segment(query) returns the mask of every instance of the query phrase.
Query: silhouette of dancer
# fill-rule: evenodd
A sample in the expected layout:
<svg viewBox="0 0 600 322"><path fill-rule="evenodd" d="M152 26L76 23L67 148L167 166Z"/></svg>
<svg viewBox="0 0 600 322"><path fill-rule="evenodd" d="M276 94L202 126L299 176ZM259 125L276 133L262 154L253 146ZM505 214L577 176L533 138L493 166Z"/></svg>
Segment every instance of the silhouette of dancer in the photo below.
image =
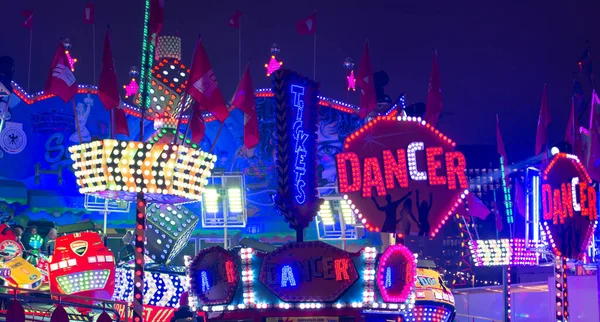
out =
<svg viewBox="0 0 600 322"><path fill-rule="evenodd" d="M379 211L384 211L386 215L386 218L382 227L381 228L382 233L396 233L396 226L399 221L397 220L396 215L398 206L407 198L413 193L410 190L408 193L398 200L392 202L391 194L386 194L386 200L387 204L384 206L380 206L374 196L371 197L376 206Z"/></svg>
<svg viewBox="0 0 600 322"><path fill-rule="evenodd" d="M420 227L419 236L424 236L429 235L430 231L430 225L428 219L429 213L432 206L433 196L431 192L430 195L429 204L425 201L419 201L419 190L416 191L416 195L417 211L418 209Z"/></svg>
<svg viewBox="0 0 600 322"><path fill-rule="evenodd" d="M415 224L419 225L418 221L415 217L412 210L412 198L407 198L404 202L402 207L400 211L400 219L396 223L401 223L401 227L402 233L406 236L410 235L411 227L411 219Z"/></svg>

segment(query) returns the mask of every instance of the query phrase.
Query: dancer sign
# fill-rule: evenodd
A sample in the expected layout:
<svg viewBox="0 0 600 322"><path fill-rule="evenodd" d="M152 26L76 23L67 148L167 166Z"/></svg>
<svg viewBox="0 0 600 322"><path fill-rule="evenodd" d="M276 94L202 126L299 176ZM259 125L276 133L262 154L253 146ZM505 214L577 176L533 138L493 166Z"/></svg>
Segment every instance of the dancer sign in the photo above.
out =
<svg viewBox="0 0 600 322"><path fill-rule="evenodd" d="M378 232L428 235L432 237L436 235L444 223L468 192L468 184L466 176L466 160L462 153L454 150L455 142L419 118L411 117L379 117L364 126L346 139L343 152L336 155L340 191L368 230Z"/></svg>
<svg viewBox="0 0 600 322"><path fill-rule="evenodd" d="M586 250L591 240L597 221L596 191L591 185L592 181L584 167L576 156L563 153L558 153L543 171L541 192L542 198L542 212L544 229L549 237L550 243L556 255L578 260Z"/></svg>

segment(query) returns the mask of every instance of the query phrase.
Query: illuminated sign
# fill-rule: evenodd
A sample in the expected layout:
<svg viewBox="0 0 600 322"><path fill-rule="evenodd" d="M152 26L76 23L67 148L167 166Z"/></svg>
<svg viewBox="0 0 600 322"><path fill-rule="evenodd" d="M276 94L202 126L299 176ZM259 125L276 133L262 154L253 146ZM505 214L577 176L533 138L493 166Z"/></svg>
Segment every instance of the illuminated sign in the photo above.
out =
<svg viewBox="0 0 600 322"><path fill-rule="evenodd" d="M358 280L358 274L355 266L349 254L337 248L322 242L313 242L290 243L265 256L260 272L259 280L282 300L286 302L330 302L335 300L348 288Z"/></svg>
<svg viewBox="0 0 600 322"><path fill-rule="evenodd" d="M211 305L226 304L231 302L239 281L239 276L236 267L235 258L227 251L220 247L216 246L205 249L198 254L192 262L190 266L190 271L192 291L202 304L207 305Z"/></svg>
<svg viewBox="0 0 600 322"><path fill-rule="evenodd" d="M596 191L592 185L592 181L579 159L573 155L558 153L543 171L541 189L542 203L541 212L543 220L543 226L555 254L561 256L573 259L580 259L589 245L598 218L597 209Z"/></svg>
<svg viewBox="0 0 600 322"><path fill-rule="evenodd" d="M468 182L466 176L466 160L462 153L454 150L455 142L419 118L409 117L378 117L365 125L346 139L343 152L336 155L340 191L368 230L389 233L418 234L422 236L435 236L454 210L463 200L468 188Z"/></svg>
<svg viewBox="0 0 600 322"><path fill-rule="evenodd" d="M383 299L385 302L396 303L405 302L409 297L415 284L416 268L416 260L414 256L407 247L400 245L391 245L380 258L377 272L376 281Z"/></svg>
<svg viewBox="0 0 600 322"><path fill-rule="evenodd" d="M317 183L315 170L316 166L316 142L317 138L316 127L318 108L318 84L293 72L286 70L279 70L275 73L274 88L276 107L275 114L277 141L277 164L278 188L275 203L282 214L294 229L302 229L308 226L318 210Z"/></svg>
<svg viewBox="0 0 600 322"><path fill-rule="evenodd" d="M432 301L445 302L453 304L454 302L454 298L450 289L444 285L441 274L434 270L422 268L417 268L416 289L416 296L417 300L426 301Z"/></svg>

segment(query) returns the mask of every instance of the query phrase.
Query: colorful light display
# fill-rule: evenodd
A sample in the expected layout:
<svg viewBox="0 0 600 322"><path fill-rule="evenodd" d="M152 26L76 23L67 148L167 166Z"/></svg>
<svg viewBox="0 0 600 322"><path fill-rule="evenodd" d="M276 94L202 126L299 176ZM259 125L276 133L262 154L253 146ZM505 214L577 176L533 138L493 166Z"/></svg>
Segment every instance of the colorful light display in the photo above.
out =
<svg viewBox="0 0 600 322"><path fill-rule="evenodd" d="M178 308L181 294L185 291L188 277L182 274L160 272L146 271L144 275L145 286L144 289L144 303L153 306L159 306L165 308ZM113 300L130 302L133 300L134 278L134 270L125 268L117 268L115 275L115 290Z"/></svg>
<svg viewBox="0 0 600 322"><path fill-rule="evenodd" d="M125 98L128 98L137 94L138 90L139 90L139 86L136 81L135 78L132 78L128 85L124 85L123 87L125 90Z"/></svg>
<svg viewBox="0 0 600 322"><path fill-rule="evenodd" d="M347 84L347 89L348 91L353 90L351 91L356 91L356 80L354 76L354 70L351 70L348 76L346 76Z"/></svg>
<svg viewBox="0 0 600 322"><path fill-rule="evenodd" d="M276 71L280 69L283 64L282 60L280 63L273 54L270 58L269 62L266 65L265 63L266 72L266 76L268 77Z"/></svg>
<svg viewBox="0 0 600 322"><path fill-rule="evenodd" d="M230 252L220 247L211 247L201 251L194 259L190 266L191 288L194 295L202 305L217 305L228 304L232 301L234 293L240 280L239 274L236 268L236 263L235 259Z"/></svg>
<svg viewBox="0 0 600 322"><path fill-rule="evenodd" d="M401 303L406 301L412 293L415 283L416 271L417 267L416 263L417 261L413 254L404 245L391 245L385 252L379 261L379 265L377 271L376 281L384 301L390 303Z"/></svg>
<svg viewBox="0 0 600 322"><path fill-rule="evenodd" d="M440 306L426 305L417 305L413 310L408 313L402 314L403 318L402 322L449 322L453 311L448 308Z"/></svg>
<svg viewBox="0 0 600 322"><path fill-rule="evenodd" d="M358 280L358 273L353 261L347 253L337 248L324 243L316 242L289 243L273 252L266 255L263 261L259 276L259 280L279 298L286 302L326 302L336 300L344 291Z"/></svg>
<svg viewBox="0 0 600 322"><path fill-rule="evenodd" d="M55 247L55 252L49 264L50 288L52 292L89 297L108 300L112 298L115 287L115 260L111 251L105 247L100 236L93 232L83 232L57 237Z"/></svg>
<svg viewBox="0 0 600 322"><path fill-rule="evenodd" d="M591 235L598 219L596 200L596 193L589 176L577 156L558 152L542 172L541 193L542 204L541 211L543 222L543 226L555 255L579 260L585 253L589 245Z"/></svg>
<svg viewBox="0 0 600 322"><path fill-rule="evenodd" d="M523 239L500 239L498 240L476 240L468 242L472 256L472 260L475 266L534 266L538 264L539 254L533 251L527 249L527 242ZM529 247L533 247L530 241Z"/></svg>
<svg viewBox="0 0 600 322"><path fill-rule="evenodd" d="M102 140L69 147L74 164L75 174L82 194L97 194L104 198L134 201L137 193L144 193L147 202L174 203L179 203L191 200L200 200L202 192L216 160L216 156L190 147L160 143L151 143L131 142L112 140Z"/></svg>
<svg viewBox="0 0 600 322"><path fill-rule="evenodd" d="M340 191L359 219L369 231L409 234L411 232L421 235L435 236L467 195L468 184L465 172L466 168L466 161L463 154L453 150L456 144L441 132L417 117L406 117L378 116L346 139L343 152L336 155ZM397 208L400 208L401 218L397 218Z"/></svg>
<svg viewBox="0 0 600 322"><path fill-rule="evenodd" d="M181 205L152 204L148 207L147 214L147 226L146 235L147 241L145 250L145 254L155 262L168 265L183 249L187 244L193 232L199 221L199 217L195 215L188 209Z"/></svg>

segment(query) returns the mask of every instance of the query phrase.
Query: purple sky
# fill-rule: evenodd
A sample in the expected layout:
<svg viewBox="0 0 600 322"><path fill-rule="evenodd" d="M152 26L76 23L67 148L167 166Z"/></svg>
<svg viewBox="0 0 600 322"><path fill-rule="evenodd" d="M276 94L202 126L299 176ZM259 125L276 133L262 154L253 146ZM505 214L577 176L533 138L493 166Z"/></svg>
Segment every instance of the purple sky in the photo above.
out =
<svg viewBox="0 0 600 322"><path fill-rule="evenodd" d="M270 46L274 41L280 45L284 66L312 76L313 36L302 37L295 32L295 22L317 9L317 80L322 83L322 95L344 100L346 96L343 62L346 57L352 57L358 64L365 39L370 39L374 71L385 69L391 78L385 92L394 98L401 92L407 92L407 103L425 101L433 51L439 49L444 110L453 114L440 121L439 127L460 144L495 144L495 113L499 114L510 160L531 156L543 84L548 83L550 108L552 113L551 142L562 139L569 112L573 72L587 40L600 49L600 3L596 1L563 1L557 6L541 0L522 1L427 1L317 1L165 0L165 35L179 32L183 39L183 61L189 64L196 34L201 33L214 69L227 100L232 95L238 80L238 54L237 31L227 26L227 19L238 7L243 13L243 62L252 57L252 75L256 87L267 87L271 84L262 67L268 60ZM36 9L33 37L32 91L41 90L59 37L69 37L73 43L72 54L81 61L76 65L76 76L80 83L93 83L92 68L92 29L82 22L84 1L60 1L25 0L21 1L6 1L2 5L0 55L10 55L16 60L16 82L26 86L29 31L21 28L19 10ZM107 23L111 25L114 54L121 84L126 82L130 65L139 65L143 6L143 0L103 0L96 3L97 43L97 72L99 76L103 37ZM349 95L352 103L358 103L358 95Z"/></svg>

